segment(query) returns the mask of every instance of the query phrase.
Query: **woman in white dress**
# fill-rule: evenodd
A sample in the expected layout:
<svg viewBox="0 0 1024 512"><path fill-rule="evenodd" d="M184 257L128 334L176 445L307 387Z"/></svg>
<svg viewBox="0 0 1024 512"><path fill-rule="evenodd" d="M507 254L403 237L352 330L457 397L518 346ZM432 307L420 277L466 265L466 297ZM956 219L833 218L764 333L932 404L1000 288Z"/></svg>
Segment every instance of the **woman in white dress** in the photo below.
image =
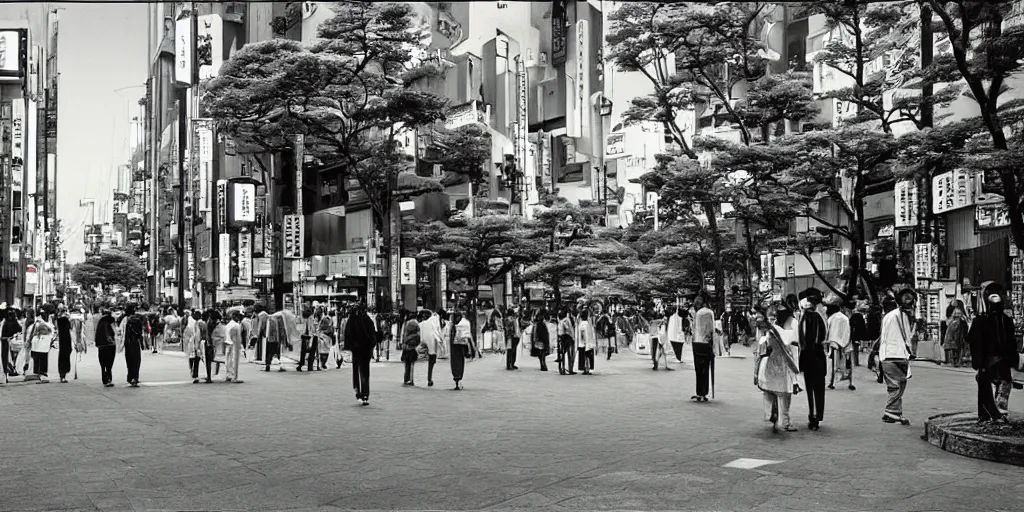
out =
<svg viewBox="0 0 1024 512"><path fill-rule="evenodd" d="M798 430L791 424L790 411L793 378L798 372L797 360L789 348L798 343L795 330L784 329L781 324L791 317L791 313L783 305L776 313L776 325L768 326L765 317L758 315L758 328L765 330L765 335L760 339L756 349L755 368L755 385L763 392L764 419L772 423L772 431L778 433L778 422L781 421L783 429L790 432Z"/></svg>
<svg viewBox="0 0 1024 512"><path fill-rule="evenodd" d="M49 313L44 311L40 313L36 320L32 325L30 335L27 339L31 340L31 354L33 365L33 373L39 376L40 380L48 380L48 366L49 354L53 343L55 330L53 325L49 321L50 317Z"/></svg>

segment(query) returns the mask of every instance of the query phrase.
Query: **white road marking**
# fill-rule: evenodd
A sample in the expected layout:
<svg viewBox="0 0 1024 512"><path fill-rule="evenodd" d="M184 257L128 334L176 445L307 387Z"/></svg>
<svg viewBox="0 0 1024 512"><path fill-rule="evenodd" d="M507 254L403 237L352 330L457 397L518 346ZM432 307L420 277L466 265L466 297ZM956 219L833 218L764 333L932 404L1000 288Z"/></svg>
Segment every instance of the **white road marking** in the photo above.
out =
<svg viewBox="0 0 1024 512"><path fill-rule="evenodd" d="M783 461L766 460L760 459L740 458L724 465L723 467L741 469L747 469L749 470L768 465L782 463Z"/></svg>
<svg viewBox="0 0 1024 512"><path fill-rule="evenodd" d="M191 379L186 381L173 381L151 382L140 382L139 385L141 387L147 387L168 386L188 384L192 383Z"/></svg>

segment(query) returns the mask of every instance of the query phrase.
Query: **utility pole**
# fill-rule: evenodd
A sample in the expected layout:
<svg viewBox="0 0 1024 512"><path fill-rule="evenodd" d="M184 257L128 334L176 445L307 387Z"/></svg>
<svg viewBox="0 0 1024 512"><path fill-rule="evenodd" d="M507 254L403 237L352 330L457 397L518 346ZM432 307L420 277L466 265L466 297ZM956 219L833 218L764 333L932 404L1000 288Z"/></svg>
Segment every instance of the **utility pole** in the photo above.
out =
<svg viewBox="0 0 1024 512"><path fill-rule="evenodd" d="M296 170L296 213L300 226L304 225L303 200L302 196L303 188L304 137L304 134L296 134L294 140L294 148L293 152ZM294 288L293 293L295 300L296 314L301 315L303 310L302 299L303 290L306 274L304 244L304 229L300 229L302 235L298 241L300 247L298 252L301 256L299 263L298 282Z"/></svg>

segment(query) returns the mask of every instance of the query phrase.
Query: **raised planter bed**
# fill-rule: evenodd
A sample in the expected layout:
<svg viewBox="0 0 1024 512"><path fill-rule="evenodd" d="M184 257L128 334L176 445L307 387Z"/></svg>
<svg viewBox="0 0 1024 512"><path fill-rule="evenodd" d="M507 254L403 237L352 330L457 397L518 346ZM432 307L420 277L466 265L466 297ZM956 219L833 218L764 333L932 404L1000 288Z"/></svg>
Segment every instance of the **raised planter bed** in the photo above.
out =
<svg viewBox="0 0 1024 512"><path fill-rule="evenodd" d="M931 417L925 423L925 434L921 437L931 444L949 452L968 457L1020 466L1024 466L1024 416L1011 412L1010 424L978 424L977 414L972 412L960 412L943 414Z"/></svg>

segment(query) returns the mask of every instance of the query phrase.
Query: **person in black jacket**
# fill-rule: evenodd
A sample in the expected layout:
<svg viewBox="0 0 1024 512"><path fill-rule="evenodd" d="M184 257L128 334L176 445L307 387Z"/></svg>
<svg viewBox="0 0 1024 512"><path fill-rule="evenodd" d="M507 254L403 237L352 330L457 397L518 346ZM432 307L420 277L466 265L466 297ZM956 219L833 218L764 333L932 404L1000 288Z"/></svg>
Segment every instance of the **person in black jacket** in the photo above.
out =
<svg viewBox="0 0 1024 512"><path fill-rule="evenodd" d="M68 315L66 307L62 305L59 312L59 316L56 321L56 325L58 341L58 371L61 383L67 383L66 375L71 372L72 336L70 319Z"/></svg>
<svg viewBox="0 0 1024 512"><path fill-rule="evenodd" d="M144 318L140 315L136 314L136 305L130 304L125 307L124 351L127 370L127 381L131 387L139 387L139 374L144 346L144 329L145 323Z"/></svg>
<svg viewBox="0 0 1024 512"><path fill-rule="evenodd" d="M983 294L986 305L986 311L977 317L972 324L968 336L973 368L977 371L976 379L978 386L978 415L981 422L1007 422L1008 403L1012 382L1011 369L1020 367L1021 359L1015 337L1013 320L1004 313L1004 290L1002 285L994 283L986 287Z"/></svg>
<svg viewBox="0 0 1024 512"><path fill-rule="evenodd" d="M117 349L116 345L115 324L115 320L109 309L104 309L101 314L96 326L94 341L98 354L98 358L101 369L101 374L102 382L105 387L113 387L112 369L116 354Z"/></svg>
<svg viewBox="0 0 1024 512"><path fill-rule="evenodd" d="M851 302L846 305L852 312L849 318L850 324L851 337L853 348L852 366L860 366L859 357L862 345L870 344L870 339L867 333L867 321L864 314L867 310L867 306L859 306Z"/></svg>
<svg viewBox="0 0 1024 512"><path fill-rule="evenodd" d="M3 370L7 376L19 376L15 364L17 355L11 353L10 342L13 337L22 332L22 328L18 321L17 312L13 309L8 309L5 304L3 313L5 317L0 324L0 348L2 359Z"/></svg>
<svg viewBox="0 0 1024 512"><path fill-rule="evenodd" d="M373 321L367 313L365 306L360 305L352 309L345 327L345 348L352 352L352 367L353 385L357 400L364 405L368 405L369 394L370 362L373 356L374 348L377 344L377 334Z"/></svg>
<svg viewBox="0 0 1024 512"><path fill-rule="evenodd" d="M803 311L798 328L799 343L801 347L799 361L800 371L803 373L809 408L809 430L819 430L819 425L823 421L827 367L827 360L824 342L827 328L823 318L815 311L822 300L822 295L820 291L812 287L799 294L799 305Z"/></svg>

